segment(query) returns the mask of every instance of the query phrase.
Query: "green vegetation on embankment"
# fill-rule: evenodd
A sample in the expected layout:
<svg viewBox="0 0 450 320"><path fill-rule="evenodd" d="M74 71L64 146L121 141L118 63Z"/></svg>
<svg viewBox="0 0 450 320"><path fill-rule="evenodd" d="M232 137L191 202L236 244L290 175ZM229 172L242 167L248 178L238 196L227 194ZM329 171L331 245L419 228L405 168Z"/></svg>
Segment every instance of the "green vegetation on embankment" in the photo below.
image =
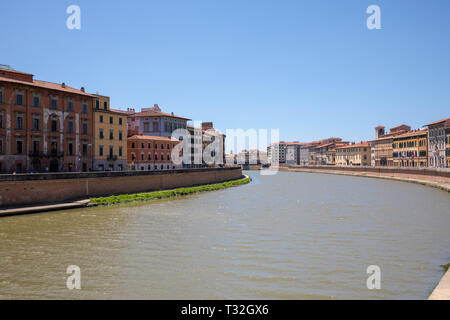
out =
<svg viewBox="0 0 450 320"><path fill-rule="evenodd" d="M93 198L90 199L90 204L95 205L109 205L129 202L154 200L175 197L204 192L211 191L219 190L227 188L241 185L249 183L251 180L247 175L246 177L236 180L219 183L215 184L211 184L199 186L179 188L170 190L164 190L145 193L128 194L120 195L115 195L107 197L103 197Z"/></svg>

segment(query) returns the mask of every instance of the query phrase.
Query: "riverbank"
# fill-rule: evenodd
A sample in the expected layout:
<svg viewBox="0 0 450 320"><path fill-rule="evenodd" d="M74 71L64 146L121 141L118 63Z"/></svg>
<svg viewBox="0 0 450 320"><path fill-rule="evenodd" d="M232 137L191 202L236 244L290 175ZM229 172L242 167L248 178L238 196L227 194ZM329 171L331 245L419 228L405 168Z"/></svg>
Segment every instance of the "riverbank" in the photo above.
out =
<svg viewBox="0 0 450 320"><path fill-rule="evenodd" d="M436 288L433 291L429 298L429 300L450 300L450 270L449 266L450 264L447 265L442 267L446 268L446 272Z"/></svg>
<svg viewBox="0 0 450 320"><path fill-rule="evenodd" d="M7 209L0 210L0 217L4 217L11 216L54 211L86 207L117 204L138 201L145 201L178 197L193 194L224 189L249 183L251 179L248 175L244 175L239 179L213 184L202 185L191 187L175 188L177 189L155 191L146 193L140 193L119 195L115 195L107 197L100 197L76 201L53 204Z"/></svg>
<svg viewBox="0 0 450 320"><path fill-rule="evenodd" d="M182 188L178 188L170 190L163 190L144 193L128 194L105 197L91 198L89 205L94 206L105 205L109 205L139 201L145 201L172 198L211 191L215 191L237 186L249 183L251 180L249 176L243 174L243 178L235 180L214 184Z"/></svg>
<svg viewBox="0 0 450 320"><path fill-rule="evenodd" d="M302 172L332 174L346 175L353 176L373 178L386 179L420 184L429 186L450 192L450 178L441 176L420 174L416 174L409 172L404 172L406 173L391 171L393 172L373 172L361 170L362 171L352 171L336 168L322 168L302 167L284 166L279 168L281 171Z"/></svg>

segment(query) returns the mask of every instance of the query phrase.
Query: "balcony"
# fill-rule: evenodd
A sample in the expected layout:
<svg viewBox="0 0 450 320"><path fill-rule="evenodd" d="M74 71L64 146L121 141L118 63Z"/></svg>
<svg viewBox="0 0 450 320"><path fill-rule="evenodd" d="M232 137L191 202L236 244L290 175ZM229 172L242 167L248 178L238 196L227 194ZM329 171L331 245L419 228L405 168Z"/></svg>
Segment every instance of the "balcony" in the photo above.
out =
<svg viewBox="0 0 450 320"><path fill-rule="evenodd" d="M118 158L118 156L116 155L110 155L107 157L107 161L116 161Z"/></svg>

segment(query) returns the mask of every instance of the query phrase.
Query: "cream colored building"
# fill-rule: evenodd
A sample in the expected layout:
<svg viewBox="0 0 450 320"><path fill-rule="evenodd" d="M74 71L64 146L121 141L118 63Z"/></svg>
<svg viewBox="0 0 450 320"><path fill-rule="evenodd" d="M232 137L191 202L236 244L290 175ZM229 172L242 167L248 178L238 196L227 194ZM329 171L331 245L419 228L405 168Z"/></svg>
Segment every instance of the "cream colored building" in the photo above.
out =
<svg viewBox="0 0 450 320"><path fill-rule="evenodd" d="M94 171L121 171L127 169L127 115L124 111L115 110L110 108L110 97L98 95L94 95L94 101L93 119L94 127L94 154L93 165Z"/></svg>
<svg viewBox="0 0 450 320"><path fill-rule="evenodd" d="M367 142L362 142L358 144L353 144L341 147L336 148L336 166L371 166L371 145Z"/></svg>

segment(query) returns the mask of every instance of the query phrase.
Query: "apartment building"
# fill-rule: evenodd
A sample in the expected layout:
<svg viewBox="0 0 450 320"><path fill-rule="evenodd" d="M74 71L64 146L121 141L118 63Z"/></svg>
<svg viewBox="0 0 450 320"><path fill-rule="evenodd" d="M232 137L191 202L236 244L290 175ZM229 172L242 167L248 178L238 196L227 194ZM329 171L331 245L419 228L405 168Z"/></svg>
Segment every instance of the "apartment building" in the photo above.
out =
<svg viewBox="0 0 450 320"><path fill-rule="evenodd" d="M180 141L172 137L149 136L143 135L136 135L127 138L127 158L129 170L167 170L181 168L183 164L175 164L172 160L172 150Z"/></svg>
<svg viewBox="0 0 450 320"><path fill-rule="evenodd" d="M53 83L34 79L32 74L17 71L7 66L1 66L0 71L0 173L54 172L87 171L92 170L92 137L93 123L92 116L93 96L85 92L84 87L78 90L63 83Z"/></svg>
<svg viewBox="0 0 450 320"><path fill-rule="evenodd" d="M371 154L371 147L370 143L366 142L362 142L357 144L353 144L336 148L336 166L370 166L371 160L370 158Z"/></svg>
<svg viewBox="0 0 450 320"><path fill-rule="evenodd" d="M190 119L167 113L162 112L157 103L151 108L142 108L140 112L136 112L135 109L129 108L127 110L128 117L127 120L130 132L129 136L137 133L145 135L166 137L173 136L173 131L180 128L187 129L187 123Z"/></svg>
<svg viewBox="0 0 450 320"><path fill-rule="evenodd" d="M371 141L371 148L374 148L374 152L370 157L375 159L370 162L376 166L393 166L393 137L409 132L412 128L410 126L402 124L393 128L391 128L389 133L385 132L385 126L379 126L375 128L375 140Z"/></svg>
<svg viewBox="0 0 450 320"><path fill-rule="evenodd" d="M428 129L428 166L436 168L444 168L448 167L448 163L447 138L450 125L450 118L445 118L447 119L442 119L427 125Z"/></svg>
<svg viewBox="0 0 450 320"><path fill-rule="evenodd" d="M94 171L121 171L126 170L127 166L127 115L124 111L115 110L110 108L110 97L96 94L93 94L94 100L93 118L94 126L94 135L93 139L94 143L93 164Z"/></svg>
<svg viewBox="0 0 450 320"><path fill-rule="evenodd" d="M411 131L407 133L396 136L393 139L393 165L396 167L427 167L428 161L428 129L424 130L419 130Z"/></svg>

